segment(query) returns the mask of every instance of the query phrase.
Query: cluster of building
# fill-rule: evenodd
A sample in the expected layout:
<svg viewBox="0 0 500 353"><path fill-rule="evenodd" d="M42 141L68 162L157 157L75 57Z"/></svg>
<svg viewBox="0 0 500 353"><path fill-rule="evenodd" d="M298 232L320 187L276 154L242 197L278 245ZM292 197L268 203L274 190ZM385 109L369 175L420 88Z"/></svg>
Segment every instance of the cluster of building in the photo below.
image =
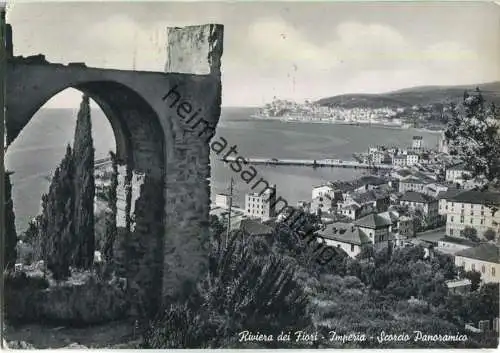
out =
<svg viewBox="0 0 500 353"><path fill-rule="evenodd" d="M362 108L360 107L346 108L331 106L324 106L308 101L302 104L287 100L275 99L270 103L266 104L259 112L259 116L264 117L270 117L292 119L298 119L302 121L319 121L365 123L383 123L400 126L404 125L401 119L397 119L396 116L405 110L402 108L393 108L389 107L377 108Z"/></svg>
<svg viewBox="0 0 500 353"><path fill-rule="evenodd" d="M414 136L410 148L404 149L375 147L369 150L369 154L376 155L382 150L386 153L392 154L391 159L407 156L404 164L398 165L383 174L364 176L352 181L335 181L313 187L310 200L301 201L295 206L306 212L319 216L321 229L317 232L317 239L326 245L339 248L354 259L365 247L370 246L376 249L384 247L405 247L423 243L437 251L454 256L456 265L468 271L477 271L481 273L483 282L500 282L499 248L497 243L500 233L500 205L500 193L478 191L484 182L479 178L471 179L471 173L464 164L447 154L447 143L440 141L439 151L424 148L421 136ZM262 193L246 193L244 208L231 207L231 229L247 229L247 233L255 235L272 235L272 223L280 220L280 211L276 210L276 185ZM218 194L211 211L227 221L231 195ZM467 287L467 280L462 278L448 282L450 290ZM426 155L428 163L422 163Z"/></svg>

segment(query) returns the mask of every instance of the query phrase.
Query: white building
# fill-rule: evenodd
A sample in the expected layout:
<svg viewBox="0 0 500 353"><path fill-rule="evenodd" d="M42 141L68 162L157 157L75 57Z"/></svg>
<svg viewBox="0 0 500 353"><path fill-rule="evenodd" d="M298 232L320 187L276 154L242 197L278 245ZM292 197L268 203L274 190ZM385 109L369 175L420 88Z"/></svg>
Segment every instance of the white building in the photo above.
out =
<svg viewBox="0 0 500 353"><path fill-rule="evenodd" d="M406 166L407 160L407 159L406 155L394 155L392 159L392 164L395 166L403 167Z"/></svg>
<svg viewBox="0 0 500 353"><path fill-rule="evenodd" d="M465 250L473 247L477 245L477 244L467 239L462 238L452 237L445 236L438 241L438 245L436 250L446 253L450 254L454 254L459 251Z"/></svg>
<svg viewBox="0 0 500 353"><path fill-rule="evenodd" d="M494 212L491 205L500 205L500 193L487 192L467 190L445 199L444 210L447 222L446 227L446 235L451 236L460 237L464 228L468 226L476 229L480 238L489 228L499 234L500 216L500 211Z"/></svg>
<svg viewBox="0 0 500 353"><path fill-rule="evenodd" d="M419 156L415 154L408 154L406 157L406 165L408 166L412 166L418 163L419 161Z"/></svg>
<svg viewBox="0 0 500 353"><path fill-rule="evenodd" d="M412 148L417 149L423 148L422 147L422 140L423 142L422 136L413 136L412 143Z"/></svg>
<svg viewBox="0 0 500 353"><path fill-rule="evenodd" d="M438 205L438 201L437 199L422 193L417 192L409 191L402 196L400 200L400 205L407 206L415 210L421 210L426 218L428 224L432 226L437 224L439 218Z"/></svg>
<svg viewBox="0 0 500 353"><path fill-rule="evenodd" d="M313 200L319 197L321 197L327 195L332 195L334 191L334 190L333 186L325 184L326 185L322 185L314 187L313 186L311 198Z"/></svg>
<svg viewBox="0 0 500 353"><path fill-rule="evenodd" d="M440 153L443 153L448 154L449 152L449 148L448 143L444 134L444 132L443 132L440 137L438 145L438 149Z"/></svg>
<svg viewBox="0 0 500 353"><path fill-rule="evenodd" d="M264 190L266 191L259 193L254 193L246 194L245 199L245 213L248 217L257 218L265 221L275 217L276 195L276 186L274 185L271 187Z"/></svg>
<svg viewBox="0 0 500 353"><path fill-rule="evenodd" d="M220 193L222 194L216 194L215 197L215 205L218 207L225 208L223 209L229 208L230 204L231 196L228 194Z"/></svg>
<svg viewBox="0 0 500 353"><path fill-rule="evenodd" d="M455 254L455 266L462 267L467 271L475 271L481 273L481 279L483 283L500 283L500 270L499 249L497 245L489 243L485 243L474 247L460 251Z"/></svg>
<svg viewBox="0 0 500 353"><path fill-rule="evenodd" d="M464 164L460 164L446 169L446 173L445 180L449 182L461 184L466 180L470 178L471 174L467 169Z"/></svg>
<svg viewBox="0 0 500 353"><path fill-rule="evenodd" d="M370 214L360 219L354 223L334 223L328 225L318 233L318 240L329 246L341 249L347 253L350 257L354 258L362 251L363 247L372 246L379 248L386 246L391 245L394 237L390 235L389 228L391 225L391 221L376 214Z"/></svg>

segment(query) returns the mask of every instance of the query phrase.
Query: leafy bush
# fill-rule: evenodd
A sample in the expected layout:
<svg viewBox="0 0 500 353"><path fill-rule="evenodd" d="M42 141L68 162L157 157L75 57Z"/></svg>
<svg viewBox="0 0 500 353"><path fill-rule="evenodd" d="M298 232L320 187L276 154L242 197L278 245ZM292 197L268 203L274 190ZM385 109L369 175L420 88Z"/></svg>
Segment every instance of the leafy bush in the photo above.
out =
<svg viewBox="0 0 500 353"><path fill-rule="evenodd" d="M294 272L296 268L284 258L279 257L272 253L257 255L262 250L254 240L235 234L225 247L220 241L214 243L209 260L209 273L206 279L199 284L198 298L192 300L191 304L173 305L164 316L152 323L144 337L144 348L176 348L235 347L238 332L245 330L264 332L268 334L278 334L283 331L307 327L310 323L308 309L309 299L295 277Z"/></svg>

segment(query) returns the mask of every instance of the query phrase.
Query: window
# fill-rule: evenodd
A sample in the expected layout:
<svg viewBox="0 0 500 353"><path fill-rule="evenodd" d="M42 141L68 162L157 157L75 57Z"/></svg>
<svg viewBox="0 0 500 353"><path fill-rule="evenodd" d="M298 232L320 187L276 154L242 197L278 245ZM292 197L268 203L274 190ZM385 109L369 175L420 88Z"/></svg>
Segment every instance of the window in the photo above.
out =
<svg viewBox="0 0 500 353"><path fill-rule="evenodd" d="M470 223L473 224L473 218L471 216Z"/></svg>
<svg viewBox="0 0 500 353"><path fill-rule="evenodd" d="M470 215L473 216L474 214L473 210L471 210Z"/></svg>
<svg viewBox="0 0 500 353"><path fill-rule="evenodd" d="M452 215L450 220L451 220L452 223L454 221L454 217Z"/></svg>
<svg viewBox="0 0 500 353"><path fill-rule="evenodd" d="M495 267L492 267L491 272L492 276L495 277Z"/></svg>
<svg viewBox="0 0 500 353"><path fill-rule="evenodd" d="M481 219L481 220L480 224L483 225L484 223L484 219Z"/></svg>
<svg viewBox="0 0 500 353"><path fill-rule="evenodd" d="M460 223L464 223L464 218L465 217L461 216L460 221Z"/></svg>
<svg viewBox="0 0 500 353"><path fill-rule="evenodd" d="M472 264L471 266L471 270L474 271L475 271L475 264Z"/></svg>
<svg viewBox="0 0 500 353"><path fill-rule="evenodd" d="M355 245L351 244L351 252L354 252L354 246Z"/></svg>
<svg viewBox="0 0 500 353"><path fill-rule="evenodd" d="M454 207L454 203L452 201L451 205L452 209Z"/></svg>
<svg viewBox="0 0 500 353"><path fill-rule="evenodd" d="M485 273L485 267L483 264L482 267L481 272L484 273Z"/></svg>
<svg viewBox="0 0 500 353"><path fill-rule="evenodd" d="M453 230L451 227L449 231L450 232L450 236L454 235L453 234Z"/></svg>

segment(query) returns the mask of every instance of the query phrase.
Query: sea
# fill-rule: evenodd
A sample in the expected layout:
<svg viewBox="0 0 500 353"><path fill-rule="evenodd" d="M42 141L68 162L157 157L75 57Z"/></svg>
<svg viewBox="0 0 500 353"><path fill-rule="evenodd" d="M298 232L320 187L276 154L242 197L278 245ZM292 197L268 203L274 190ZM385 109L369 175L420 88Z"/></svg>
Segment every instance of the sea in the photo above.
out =
<svg viewBox="0 0 500 353"><path fill-rule="evenodd" d="M253 108L222 108L221 118L214 139L224 138L229 144L237 147L238 155L243 157L317 159L353 159L353 153L365 152L370 146L380 145L409 146L414 135L421 135L425 147L437 147L439 135L434 132L378 126L358 126L294 122L257 119L250 116L257 111ZM6 168L12 172L13 198L18 232L23 231L30 220L40 212L40 202L42 194L48 191L50 176L64 155L66 144L72 143L77 113L77 109L47 109L41 108L18 137L8 148L6 155ZM319 168L292 166L256 166L259 175L271 184L277 184L277 194L287 200L290 205L294 205L301 200L310 200L312 187L333 180L351 180L366 173L362 170L338 168ZM236 205L242 206L244 202L244 194L250 191L250 187L212 152L211 163L211 183L212 199L216 193L228 192L231 178L234 182L234 198ZM110 150L115 150L113 131L104 113L99 109L93 109L91 114L96 159L107 157Z"/></svg>

